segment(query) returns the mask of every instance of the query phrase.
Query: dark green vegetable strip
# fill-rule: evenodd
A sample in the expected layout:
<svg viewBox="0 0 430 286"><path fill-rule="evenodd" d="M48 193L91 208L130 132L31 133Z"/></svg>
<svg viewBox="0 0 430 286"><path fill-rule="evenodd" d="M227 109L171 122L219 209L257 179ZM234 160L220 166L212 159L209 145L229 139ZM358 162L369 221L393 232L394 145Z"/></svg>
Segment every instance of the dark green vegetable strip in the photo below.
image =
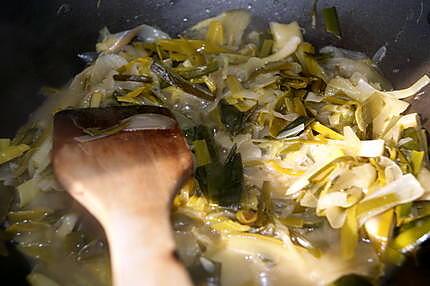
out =
<svg viewBox="0 0 430 286"><path fill-rule="evenodd" d="M208 150L211 155L211 163L197 168L195 176L199 183L201 189L210 200L211 202L230 209L238 209L244 188L243 166L241 156L237 151L237 147L235 144L230 151L224 163L220 162L217 154L216 147L210 142L214 142L212 135L209 135L210 138L206 138ZM205 132L195 135L208 135L206 131L200 130ZM195 138L199 140L204 138Z"/></svg>
<svg viewBox="0 0 430 286"><path fill-rule="evenodd" d="M36 221L42 221L54 212L53 210L40 208L40 209L25 210L15 211L10 211L8 214L7 218L9 223L11 224L16 223L20 223Z"/></svg>
<svg viewBox="0 0 430 286"><path fill-rule="evenodd" d="M342 37L339 20L336 8L334 7L329 7L331 8L326 8L322 10L325 25L326 29L326 31L333 34L338 38L340 39Z"/></svg>
<svg viewBox="0 0 430 286"><path fill-rule="evenodd" d="M303 73L308 76L314 76L319 78L327 82L327 76L324 70L317 61L314 57L315 53L315 47L308 43L303 41L299 46L295 54L298 60L303 68Z"/></svg>
<svg viewBox="0 0 430 286"><path fill-rule="evenodd" d="M194 78L196 78L210 74L218 70L219 68L218 63L214 61L206 65L187 68L183 67L175 68L172 70L175 72L179 75L188 80Z"/></svg>
<svg viewBox="0 0 430 286"><path fill-rule="evenodd" d="M220 164L209 164L210 168L207 169L208 179L208 194L210 199L215 202L224 207L235 209L239 208L240 201L244 187L243 166L241 156L237 151L237 147L235 144L230 151L224 165Z"/></svg>
<svg viewBox="0 0 430 286"><path fill-rule="evenodd" d="M152 82L152 79L149 77L142 75L127 75L117 74L113 76L113 79L117 81L128 81L139 82L148 83Z"/></svg>
<svg viewBox="0 0 430 286"><path fill-rule="evenodd" d="M265 39L263 42L263 43L259 52L258 57L263 58L269 56L271 54L274 41L270 39Z"/></svg>
<svg viewBox="0 0 430 286"><path fill-rule="evenodd" d="M414 225L409 223L419 219L423 218L427 216L430 216L430 202L426 201L418 201L420 202L415 202L413 203L410 211L406 217L403 217L403 221L406 225L402 226L402 230L403 228L405 229L409 226Z"/></svg>
<svg viewBox="0 0 430 286"><path fill-rule="evenodd" d="M298 135L306 129L314 120L313 118L310 118L306 116L301 116L289 124L288 123L287 127L278 134L277 139L281 139L296 136Z"/></svg>
<svg viewBox="0 0 430 286"><path fill-rule="evenodd" d="M266 73L283 70L289 70L293 69L294 65L290 62L286 60L280 60L282 61L270 62L259 68L253 72L252 73L249 80L253 80L254 78L260 74Z"/></svg>
<svg viewBox="0 0 430 286"><path fill-rule="evenodd" d="M192 84L185 79L181 76L175 73L169 68L163 65L159 62L154 61L154 62L151 66L151 70L162 79L169 84L180 88L184 91L190 94L205 100L212 101L216 98L208 91L197 85Z"/></svg>
<svg viewBox="0 0 430 286"><path fill-rule="evenodd" d="M216 148L216 144L214 140L212 132L210 131L208 127L201 125L184 130L184 134L186 138L189 145L192 145L193 142L197 140L205 140L207 148L209 152L212 161L213 160L218 161L218 153Z"/></svg>
<svg viewBox="0 0 430 286"><path fill-rule="evenodd" d="M421 133L420 135L420 131L415 128L411 127L404 129L401 134L401 138L411 138L412 140L402 145L401 147L405 149L410 150L423 151L423 146L426 144L423 144L423 139Z"/></svg>
<svg viewBox="0 0 430 286"><path fill-rule="evenodd" d="M252 109L247 112L242 112L238 110L235 106L229 104L223 100L219 103L220 109L221 120L225 127L232 135L236 135L242 131L245 127L246 120L252 115L253 110Z"/></svg>

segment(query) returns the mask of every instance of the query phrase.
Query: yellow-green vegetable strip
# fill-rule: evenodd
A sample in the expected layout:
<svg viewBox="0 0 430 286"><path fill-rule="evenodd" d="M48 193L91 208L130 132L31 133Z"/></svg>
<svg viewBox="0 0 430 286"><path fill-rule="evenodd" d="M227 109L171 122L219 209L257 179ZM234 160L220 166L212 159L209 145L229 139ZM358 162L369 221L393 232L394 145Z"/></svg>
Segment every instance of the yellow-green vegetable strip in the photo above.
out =
<svg viewBox="0 0 430 286"><path fill-rule="evenodd" d="M352 259L355 255L357 245L359 236L358 231L358 226L356 214L356 206L347 209L346 219L344 224L341 229L341 251L343 259L347 260Z"/></svg>
<svg viewBox="0 0 430 286"><path fill-rule="evenodd" d="M29 146L24 144L19 144L21 145L12 146L8 146L7 148L0 151L0 164L2 164L9 161L21 156L24 152L28 151L30 148Z"/></svg>
<svg viewBox="0 0 430 286"><path fill-rule="evenodd" d="M196 158L196 167L199 167L204 166L210 163L211 163L210 153L209 153L206 141L204 140L196 140L194 141L193 142L193 146Z"/></svg>
<svg viewBox="0 0 430 286"><path fill-rule="evenodd" d="M430 235L430 217L427 217L418 222L417 222L415 226L400 233L392 242L391 247L394 249L399 251L403 253L413 250L416 246L426 240Z"/></svg>

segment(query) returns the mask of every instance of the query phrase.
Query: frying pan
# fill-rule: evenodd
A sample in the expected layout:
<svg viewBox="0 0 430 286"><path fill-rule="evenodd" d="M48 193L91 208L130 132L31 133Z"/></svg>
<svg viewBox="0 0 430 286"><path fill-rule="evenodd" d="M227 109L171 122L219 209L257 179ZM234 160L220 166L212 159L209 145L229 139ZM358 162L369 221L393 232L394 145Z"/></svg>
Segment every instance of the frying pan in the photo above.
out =
<svg viewBox="0 0 430 286"><path fill-rule="evenodd" d="M239 8L250 9L260 22L271 21L287 22L297 20L305 30L305 38L320 47L329 44L365 52L370 57L378 51L386 50L385 56L380 59L379 67L396 88L406 87L423 74L430 71L430 0L318 0L318 9L333 6L337 7L343 33L343 38L339 40L325 32L320 18L315 29L311 28L311 16L313 0L148 0L15 0L3 2L0 11L0 33L2 40L0 46L0 137L10 137L26 120L28 115L43 101L43 97L39 92L42 86L62 86L84 67L84 63L78 59L77 54L87 51L93 51L98 37L98 31L105 26L114 32L131 28L142 23L156 26L172 35L176 34L202 19L219 14L225 10ZM430 266L430 243L425 243L421 250L401 268L396 270L386 281L386 285L430 285L430 275L425 272ZM8 285L25 285L25 275L30 269L28 263L11 247L11 254L8 258L0 257L0 281L9 281ZM430 96L420 95L412 100L412 109L421 113L425 128L430 131Z"/></svg>

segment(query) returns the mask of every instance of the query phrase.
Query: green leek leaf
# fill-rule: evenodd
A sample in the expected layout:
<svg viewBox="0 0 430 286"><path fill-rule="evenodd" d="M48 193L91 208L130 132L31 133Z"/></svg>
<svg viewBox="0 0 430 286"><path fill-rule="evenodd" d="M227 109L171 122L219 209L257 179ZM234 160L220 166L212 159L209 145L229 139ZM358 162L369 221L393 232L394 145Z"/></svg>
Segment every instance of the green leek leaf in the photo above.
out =
<svg viewBox="0 0 430 286"><path fill-rule="evenodd" d="M212 101L215 99L211 93L205 89L195 84L190 83L185 79L179 75L175 73L169 68L165 66L159 62L155 62L151 66L151 70L158 76L169 84L181 88L185 92L205 100Z"/></svg>
<svg viewBox="0 0 430 286"><path fill-rule="evenodd" d="M326 8L322 10L325 25L326 29L326 31L333 34L338 38L340 39L342 36L339 20L336 7L329 7L331 8Z"/></svg>
<svg viewBox="0 0 430 286"><path fill-rule="evenodd" d="M430 217L427 217L412 223L414 224L414 226L402 232L397 236L393 240L390 246L394 249L399 251L403 253L412 251L420 244L426 240L430 237Z"/></svg>

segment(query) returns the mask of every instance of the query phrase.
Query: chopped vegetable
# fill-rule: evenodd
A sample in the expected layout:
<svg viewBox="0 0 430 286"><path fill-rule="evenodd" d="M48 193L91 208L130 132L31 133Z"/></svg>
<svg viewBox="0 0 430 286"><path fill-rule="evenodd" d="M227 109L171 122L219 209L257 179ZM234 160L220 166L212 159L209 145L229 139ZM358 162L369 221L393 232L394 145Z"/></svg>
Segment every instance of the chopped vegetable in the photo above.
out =
<svg viewBox="0 0 430 286"><path fill-rule="evenodd" d="M326 29L326 31L333 34L338 38L340 39L342 36L339 20L336 7L331 7L329 8L324 8L322 12Z"/></svg>
<svg viewBox="0 0 430 286"><path fill-rule="evenodd" d="M130 75L118 74L113 76L113 79L117 81L128 81L139 82L148 83L152 81L152 79L146 76L142 75Z"/></svg>
<svg viewBox="0 0 430 286"><path fill-rule="evenodd" d="M193 142L194 151L196 156L196 160L198 162L196 163L196 167L200 167L208 164L212 161L211 160L207 145L205 140L197 140Z"/></svg>
<svg viewBox="0 0 430 286"><path fill-rule="evenodd" d="M233 135L236 135L242 131L245 127L246 122L250 115L250 112L242 112L239 110L234 106L226 103L227 102L221 101L220 106L220 110L221 120L224 125L225 125L226 129L230 131Z"/></svg>
<svg viewBox="0 0 430 286"><path fill-rule="evenodd" d="M392 236L394 228L394 210L392 209L383 213L368 220L365 224L365 229L372 243L379 255L381 255L385 250L388 243Z"/></svg>
<svg viewBox="0 0 430 286"><path fill-rule="evenodd" d="M206 38L208 42L214 45L221 46L224 44L224 31L222 23L218 21L214 20L209 25L207 34Z"/></svg>
<svg viewBox="0 0 430 286"><path fill-rule="evenodd" d="M352 259L355 255L356 249L358 242L358 225L356 213L356 209L357 208L353 207L347 210L346 219L344 224L341 230L341 245L342 257L346 260Z"/></svg>
<svg viewBox="0 0 430 286"><path fill-rule="evenodd" d="M182 89L186 92L197 97L210 101L214 100L213 95L208 91L194 84L190 83L180 76L172 72L171 70L159 63L154 62L151 67L151 70L156 74L162 79L171 85L176 86Z"/></svg>
<svg viewBox="0 0 430 286"><path fill-rule="evenodd" d="M421 78L411 86L408 88L401 90L392 91L386 92L387 94L396 98L399 99L410 97L418 93L418 92L429 84L430 84L430 77L426 75L425 75Z"/></svg>
<svg viewBox="0 0 430 286"><path fill-rule="evenodd" d="M271 62L282 60L294 53L301 42L303 38L301 33L300 28L296 21L289 24L282 24L273 22L269 24L274 39L273 50L275 53L263 59L266 63Z"/></svg>
<svg viewBox="0 0 430 286"><path fill-rule="evenodd" d="M310 43L304 42L299 45L297 50L296 52L296 56L300 63L303 67L303 70L306 75L311 76L309 75L315 76L325 81L327 81L327 76L325 72L314 57L315 53L315 49Z"/></svg>
<svg viewBox="0 0 430 286"><path fill-rule="evenodd" d="M206 65L205 65L193 67L180 67L174 68L174 71L187 80L200 77L205 76L214 72L218 70L220 68L219 67L216 61L211 62Z"/></svg>
<svg viewBox="0 0 430 286"><path fill-rule="evenodd" d="M315 119L311 118L305 116L301 116L286 126L286 128L280 132L277 136L277 139L281 139L289 137L296 136L303 132L314 120Z"/></svg>
<svg viewBox="0 0 430 286"><path fill-rule="evenodd" d="M412 150L410 156L413 172L416 176L420 173L423 163L424 155L425 155L423 151L418 151Z"/></svg>
<svg viewBox="0 0 430 286"><path fill-rule="evenodd" d="M429 237L430 233L430 218L425 218L414 223L414 226L402 232L396 237L395 237L390 246L395 249L401 252L406 252L411 251L419 244L425 241Z"/></svg>
<svg viewBox="0 0 430 286"><path fill-rule="evenodd" d="M243 170L241 155L236 152L236 147L234 146L230 151L223 165L217 164L212 164L207 167L208 193L209 198L211 198L213 202L216 202L222 206L233 208L237 208L241 198L244 187Z"/></svg>
<svg viewBox="0 0 430 286"><path fill-rule="evenodd" d="M2 164L9 161L21 156L23 154L31 148L27 145L23 144L18 144L20 145L14 145L8 146L0 151L0 164Z"/></svg>
<svg viewBox="0 0 430 286"><path fill-rule="evenodd" d="M21 207L23 207L30 203L36 196L39 192L40 190L38 186L38 181L36 177L25 182L18 186L17 185L17 190L19 199L19 203Z"/></svg>
<svg viewBox="0 0 430 286"><path fill-rule="evenodd" d="M362 53L328 46L319 50L303 38L302 30L298 23L270 23L270 29L260 33L258 21L251 23L249 10L233 10L202 21L175 38L149 26L143 25L112 35L104 28L96 53L83 55L88 65L65 89L43 89L48 94L46 102L12 140L0 139L0 183L8 187L0 188L0 222L7 230L0 232L0 255L8 254L4 245L10 240L32 261L33 269L27 280L36 285L107 285L111 283L108 248L104 236L80 210L56 181L51 164L53 114L61 109L150 104L169 108L183 131L195 162L194 174L172 199L171 218L179 255L196 285L367 285L378 282L390 265L399 265L430 236L430 170L427 137L418 113L406 113L410 103L403 99L415 96L430 83L430 79L426 74L408 88L397 90L379 73L374 62ZM101 124L85 128L74 122L84 135L74 138L79 142L87 142L122 132L149 128L168 129L177 124L170 116L147 114L132 116L112 126ZM332 7L322 10L327 31L340 38L342 34L336 9ZM316 1L314 1L313 25L316 25Z"/></svg>
<svg viewBox="0 0 430 286"><path fill-rule="evenodd" d="M327 127L322 124L318 122L316 122L311 125L311 127L312 129L317 132L331 139L338 140L343 140L344 138L344 136Z"/></svg>
<svg viewBox="0 0 430 286"><path fill-rule="evenodd" d="M424 190L415 177L411 174L406 174L382 188L366 196L357 206L357 215L360 226L370 218L383 212L397 205L413 201L417 199L423 195Z"/></svg>

